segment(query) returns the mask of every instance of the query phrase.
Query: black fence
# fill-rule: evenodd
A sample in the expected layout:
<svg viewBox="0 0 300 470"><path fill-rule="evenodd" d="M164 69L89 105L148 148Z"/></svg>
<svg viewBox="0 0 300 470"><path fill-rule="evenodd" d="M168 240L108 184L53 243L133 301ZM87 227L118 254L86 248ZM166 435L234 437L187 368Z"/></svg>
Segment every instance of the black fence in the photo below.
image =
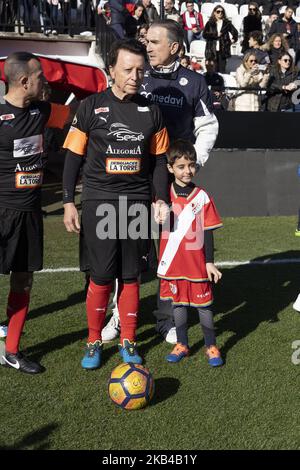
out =
<svg viewBox="0 0 300 470"><path fill-rule="evenodd" d="M57 6L50 4L45 0L0 0L0 32L12 32L20 34L34 32L48 35L65 34L71 36L85 32L95 33L97 19L98 15L93 0L84 0L78 5L76 0L72 0L68 1L60 0Z"/></svg>

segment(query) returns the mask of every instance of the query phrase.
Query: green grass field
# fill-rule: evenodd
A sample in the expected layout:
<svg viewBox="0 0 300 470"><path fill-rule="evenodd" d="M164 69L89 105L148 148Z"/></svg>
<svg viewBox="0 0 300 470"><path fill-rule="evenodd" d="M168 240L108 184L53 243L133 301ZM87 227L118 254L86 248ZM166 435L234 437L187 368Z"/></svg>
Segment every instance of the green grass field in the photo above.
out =
<svg viewBox="0 0 300 470"><path fill-rule="evenodd" d="M151 404L142 411L123 411L110 402L107 392L107 382L111 371L120 361L117 351L117 341L105 345L102 368L96 371L86 372L81 369L80 362L87 333L83 288L84 282L82 273L36 274L31 301L31 309L22 339L22 350L45 366L46 372L37 376L29 376L10 369L0 368L0 396L1 400L0 447L11 449L103 449L107 450L144 449L185 450L206 449L300 449L299 375L300 366L292 363L292 342L300 339L300 316L291 307L300 289L300 264L287 264L240 266L222 269L223 279L215 290L215 322L218 342L226 363L221 369L210 369L203 354L203 338L194 313L190 312L190 327L189 332L191 356L176 365L168 364L164 358L172 347L156 336L151 312L154 308L157 285L157 280L144 281L141 290L140 322L138 332L139 349L155 378L156 392ZM232 261L299 258L300 239L294 236L296 217L224 219L224 229L215 232L216 261ZM45 268L76 267L78 263L77 236L65 233L61 217L51 216L45 219ZM5 321L6 298L8 291L8 277L1 276L0 322Z"/></svg>

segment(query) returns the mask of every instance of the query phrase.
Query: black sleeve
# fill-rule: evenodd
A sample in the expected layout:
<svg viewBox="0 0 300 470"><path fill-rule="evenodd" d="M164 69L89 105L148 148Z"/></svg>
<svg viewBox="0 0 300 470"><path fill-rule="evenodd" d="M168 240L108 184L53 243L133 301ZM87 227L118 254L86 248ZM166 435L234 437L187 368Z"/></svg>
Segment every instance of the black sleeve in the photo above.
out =
<svg viewBox="0 0 300 470"><path fill-rule="evenodd" d="M206 263L214 263L214 245L213 230L205 230L204 233L204 243L205 255L205 259Z"/></svg>
<svg viewBox="0 0 300 470"><path fill-rule="evenodd" d="M155 166L153 172L153 182L154 194L156 199L160 199L169 204L168 176L167 161L165 154L159 156L155 156Z"/></svg>
<svg viewBox="0 0 300 470"><path fill-rule="evenodd" d="M63 203L70 203L74 202L75 189L80 169L83 163L83 158L79 155L68 150L66 154L63 175Z"/></svg>

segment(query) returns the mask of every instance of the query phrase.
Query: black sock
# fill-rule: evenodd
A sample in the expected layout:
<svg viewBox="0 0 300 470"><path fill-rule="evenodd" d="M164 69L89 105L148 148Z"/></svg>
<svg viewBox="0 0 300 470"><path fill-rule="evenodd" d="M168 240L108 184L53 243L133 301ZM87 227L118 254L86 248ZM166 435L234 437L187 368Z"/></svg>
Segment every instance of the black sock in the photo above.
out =
<svg viewBox="0 0 300 470"><path fill-rule="evenodd" d="M175 306L173 310L175 326L176 328L177 339L177 343L180 343L186 346L188 346L187 325L187 311L186 307L180 306Z"/></svg>

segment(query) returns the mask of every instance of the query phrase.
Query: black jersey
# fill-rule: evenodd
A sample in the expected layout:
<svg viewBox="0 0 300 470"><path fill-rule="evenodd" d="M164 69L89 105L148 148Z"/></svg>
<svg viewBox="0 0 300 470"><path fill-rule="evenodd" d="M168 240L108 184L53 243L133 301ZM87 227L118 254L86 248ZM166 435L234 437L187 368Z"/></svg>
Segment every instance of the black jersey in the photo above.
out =
<svg viewBox="0 0 300 470"><path fill-rule="evenodd" d="M63 127L67 116L69 113L69 108L64 106L38 101L31 103L28 107L22 108L16 107L7 102L4 104L0 104L0 207L15 209L23 211L30 211L40 207L40 197L43 174L43 169L45 165L45 155L43 151L43 134L45 127Z"/></svg>
<svg viewBox="0 0 300 470"><path fill-rule="evenodd" d="M150 179L149 175L155 165L155 159L165 153L169 144L168 134L162 120L162 116L158 107L139 95L123 100L118 99L110 88L101 93L92 95L82 101L63 146L78 155L87 155L83 170L83 187L82 200L113 199L118 199L121 194L132 200L145 200L151 198Z"/></svg>

